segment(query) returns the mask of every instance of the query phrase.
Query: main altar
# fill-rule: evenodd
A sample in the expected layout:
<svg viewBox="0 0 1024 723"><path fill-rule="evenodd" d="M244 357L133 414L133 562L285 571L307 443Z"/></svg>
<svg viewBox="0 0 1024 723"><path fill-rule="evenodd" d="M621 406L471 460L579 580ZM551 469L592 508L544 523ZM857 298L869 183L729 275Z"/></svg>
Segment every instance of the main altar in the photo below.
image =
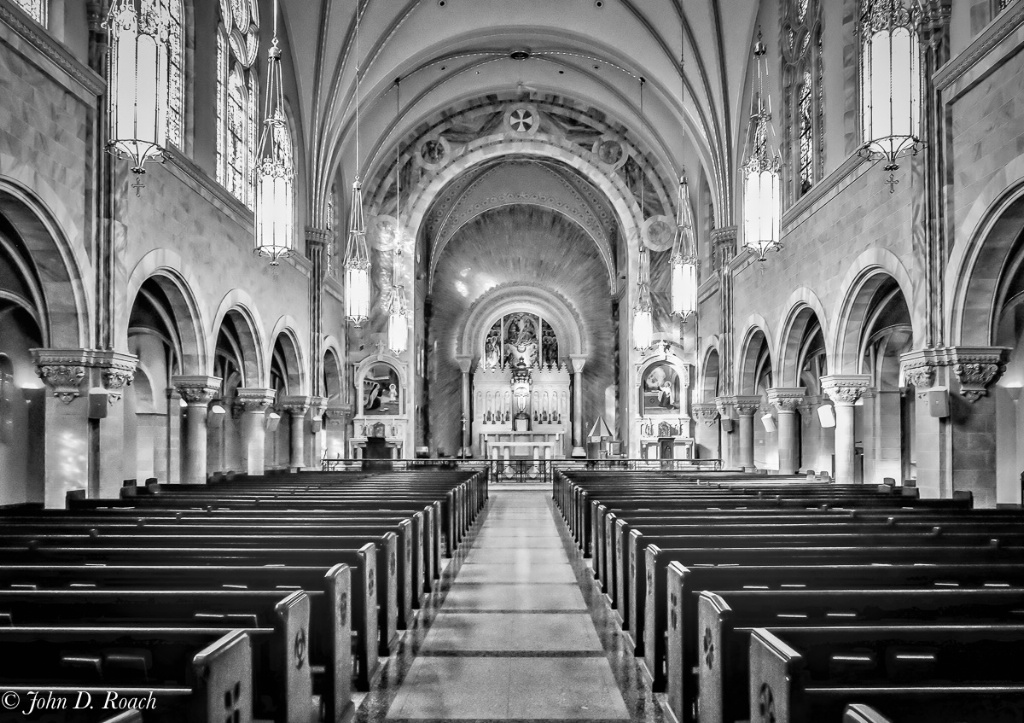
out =
<svg viewBox="0 0 1024 723"><path fill-rule="evenodd" d="M486 339L481 362L473 376L473 456L502 460L546 460L564 458L571 452L571 421L570 372L566 364L559 360L557 339L551 327L539 316L523 313L509 315L496 321Z"/></svg>

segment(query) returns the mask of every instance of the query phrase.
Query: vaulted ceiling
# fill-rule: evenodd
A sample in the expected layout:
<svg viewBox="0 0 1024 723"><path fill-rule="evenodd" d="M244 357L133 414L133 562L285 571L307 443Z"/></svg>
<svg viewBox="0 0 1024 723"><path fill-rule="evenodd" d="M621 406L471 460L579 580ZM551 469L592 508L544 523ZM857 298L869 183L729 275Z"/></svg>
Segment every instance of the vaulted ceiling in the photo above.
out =
<svg viewBox="0 0 1024 723"><path fill-rule="evenodd" d="M307 147L311 214L323 213L332 184L340 178L347 184L357 172L367 177L426 119L444 115L449 109L495 95L567 99L567 103L604 112L609 121L627 128L666 178L701 165L706 173L720 215L731 214L730 177L745 119L743 108L746 75L759 4L750 0L685 0L638 0L283 0L284 44L291 46L299 103L298 113ZM357 74L359 80L359 130L356 134Z"/></svg>

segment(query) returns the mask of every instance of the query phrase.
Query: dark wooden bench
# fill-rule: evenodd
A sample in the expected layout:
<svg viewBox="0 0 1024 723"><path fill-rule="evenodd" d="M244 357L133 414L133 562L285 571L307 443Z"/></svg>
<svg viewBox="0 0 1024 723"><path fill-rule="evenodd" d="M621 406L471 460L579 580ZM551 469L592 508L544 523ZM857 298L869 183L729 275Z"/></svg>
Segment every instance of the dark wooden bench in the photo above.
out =
<svg viewBox="0 0 1024 723"><path fill-rule="evenodd" d="M839 720L851 703L867 704L899 723L950 721L961 723L1007 723L1024 718L1024 683L1018 666L1008 664L1024 655L1024 627L1007 625L924 625L920 626L860 626L788 628L781 631L757 627L750 637L750 706L753 716L782 723Z"/></svg>
<svg viewBox="0 0 1024 723"><path fill-rule="evenodd" d="M0 625L17 627L44 627L72 623L73 627L129 626L232 627L249 632L253 651L254 716L284 723L309 723L314 712L311 642L318 638L329 641L336 631L314 629L310 624L310 595L305 592L222 590L120 590L76 589L72 590L0 590ZM351 706L350 670L342 670L342 693L347 695L347 706ZM333 680L330 685L320 684L334 695Z"/></svg>
<svg viewBox="0 0 1024 723"><path fill-rule="evenodd" d="M0 688L28 702L33 695L47 692L57 701L64 700L69 709L90 704L96 708L124 705L135 710L147 709L143 717L146 723L222 723L226 720L248 723L252 721L252 655L249 634L229 628L141 627L46 627L0 628Z"/></svg>
<svg viewBox="0 0 1024 723"><path fill-rule="evenodd" d="M700 723L724 723L751 719L748 704L750 633L756 627L819 626L860 624L883 625L951 624L956 623L977 624L1024 623L1024 587L1013 589L962 590L958 589L813 589L770 591L743 590L718 593L703 591L698 598L699 673L694 696L694 677L680 670L670 670L668 701L675 715L681 719L683 706L697 704ZM670 653L669 660L681 662ZM669 645L676 653L680 646Z"/></svg>

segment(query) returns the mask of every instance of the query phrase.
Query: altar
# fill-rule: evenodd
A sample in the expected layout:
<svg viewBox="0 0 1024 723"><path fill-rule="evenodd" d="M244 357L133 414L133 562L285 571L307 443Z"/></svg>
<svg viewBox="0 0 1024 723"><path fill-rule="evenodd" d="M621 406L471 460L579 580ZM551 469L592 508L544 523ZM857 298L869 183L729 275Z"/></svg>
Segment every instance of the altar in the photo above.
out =
<svg viewBox="0 0 1024 723"><path fill-rule="evenodd" d="M549 433L537 432L514 432L481 433L480 445L484 456L488 459L513 460L521 459L540 460L558 459L564 456L564 434L560 432Z"/></svg>

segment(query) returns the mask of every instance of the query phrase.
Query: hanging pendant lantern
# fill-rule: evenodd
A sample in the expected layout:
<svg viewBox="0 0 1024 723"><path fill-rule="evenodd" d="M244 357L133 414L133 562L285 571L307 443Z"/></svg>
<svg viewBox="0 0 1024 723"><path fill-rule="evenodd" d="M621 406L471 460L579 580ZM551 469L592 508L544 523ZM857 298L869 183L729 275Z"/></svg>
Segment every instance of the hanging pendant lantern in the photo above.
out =
<svg viewBox="0 0 1024 723"><path fill-rule="evenodd" d="M685 319L697 310L697 277L698 261L696 251L696 242L689 196L688 183L684 174L680 180L677 227L671 262L671 289L672 313Z"/></svg>
<svg viewBox="0 0 1024 723"><path fill-rule="evenodd" d="M275 2L274 35L268 58L268 76L264 126L260 141L255 184L255 254L269 258L271 265L277 265L280 259L294 252L293 213L293 179L291 159L285 156L290 146L279 137L288 132L284 106L281 60L282 55L277 38L277 3Z"/></svg>
<svg viewBox="0 0 1024 723"><path fill-rule="evenodd" d="M110 129L108 147L117 157L130 159L132 173L145 174L144 165L148 160L162 162L167 144L168 81L170 69L170 33L171 19L165 4L157 0L113 0L105 25L109 31L109 48L107 73Z"/></svg>
<svg viewBox="0 0 1024 723"><path fill-rule="evenodd" d="M902 0L871 0L861 19L863 61L861 72L862 155L872 160L884 160L891 192L895 191L894 171L898 168L897 158L916 154L922 146L920 138L921 108L920 41L918 31L921 15L919 7L905 7Z"/></svg>
<svg viewBox="0 0 1024 723"><path fill-rule="evenodd" d="M770 96L766 104L765 78L767 74L766 48L759 34L754 53L758 77L758 87L756 104L751 117L753 144L750 156L743 166L744 184L744 245L754 251L759 261L764 262L767 252L781 250L780 237L780 185L781 157L770 140L774 133L771 124Z"/></svg>
<svg viewBox="0 0 1024 723"><path fill-rule="evenodd" d="M344 258L346 315L353 324L358 327L369 318L370 302L370 262L366 239L366 233L360 179L357 177L353 184L348 241Z"/></svg>
<svg viewBox="0 0 1024 723"><path fill-rule="evenodd" d="M639 263L638 294L636 303L633 309L633 325L634 349L643 352L653 347L653 307L649 282L647 249L641 245Z"/></svg>

